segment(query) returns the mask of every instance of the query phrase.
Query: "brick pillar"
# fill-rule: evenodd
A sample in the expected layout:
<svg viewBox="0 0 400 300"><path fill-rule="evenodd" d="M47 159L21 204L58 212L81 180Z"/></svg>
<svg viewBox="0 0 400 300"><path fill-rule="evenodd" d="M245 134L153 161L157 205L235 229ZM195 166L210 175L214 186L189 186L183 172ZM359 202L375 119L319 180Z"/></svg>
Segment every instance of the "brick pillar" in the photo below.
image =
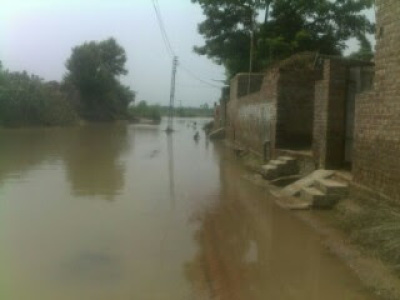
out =
<svg viewBox="0 0 400 300"><path fill-rule="evenodd" d="M345 63L339 60L326 60L324 64L323 79L317 82L315 88L314 127L313 149L317 162L319 168L328 169L336 169L341 168L344 162L345 136L345 111L347 95L347 90L348 70Z"/></svg>
<svg viewBox="0 0 400 300"><path fill-rule="evenodd" d="M355 148L354 173L354 179L356 183L368 187L380 194L400 202L400 79L400 0L377 0L377 41L375 62L376 68L374 91L370 93L361 95L357 102L356 113Z"/></svg>

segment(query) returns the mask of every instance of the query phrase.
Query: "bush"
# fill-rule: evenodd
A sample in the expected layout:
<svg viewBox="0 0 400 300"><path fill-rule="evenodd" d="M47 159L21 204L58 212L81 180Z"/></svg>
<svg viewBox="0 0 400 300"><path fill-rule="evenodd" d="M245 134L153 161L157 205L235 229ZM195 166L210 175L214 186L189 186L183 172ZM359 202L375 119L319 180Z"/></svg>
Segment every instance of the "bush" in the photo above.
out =
<svg viewBox="0 0 400 300"><path fill-rule="evenodd" d="M144 101L140 101L136 106L130 107L129 112L129 117L131 120L140 119L142 119L140 118L152 120L157 122L161 121L161 107L158 105L149 105Z"/></svg>
<svg viewBox="0 0 400 300"><path fill-rule="evenodd" d="M34 75L29 75L25 72L11 72L0 69L0 125L7 126L42 125L65 125L73 123L77 120L77 116L72 106L69 102L65 94L60 91L58 85L43 82L40 78Z"/></svg>

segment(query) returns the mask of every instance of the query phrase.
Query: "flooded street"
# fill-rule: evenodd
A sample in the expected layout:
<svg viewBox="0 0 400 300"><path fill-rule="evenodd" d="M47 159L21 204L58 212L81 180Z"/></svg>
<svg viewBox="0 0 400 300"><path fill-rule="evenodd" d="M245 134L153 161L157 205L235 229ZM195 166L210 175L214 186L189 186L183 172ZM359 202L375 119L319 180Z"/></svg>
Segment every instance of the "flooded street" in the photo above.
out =
<svg viewBox="0 0 400 300"><path fill-rule="evenodd" d="M188 120L177 120L176 125L177 132L169 137L163 131L165 124L159 126L141 125L110 125L104 124L70 128L5 130L0 131L0 257L1 261L0 284L1 300L117 300L218 299L225 300L298 299L302 300L375 299L365 292L359 281L343 263L322 246L319 236L290 213L274 205L267 192L242 179L243 171L227 150L205 140L203 132L198 143L192 138L196 130L187 126Z"/></svg>

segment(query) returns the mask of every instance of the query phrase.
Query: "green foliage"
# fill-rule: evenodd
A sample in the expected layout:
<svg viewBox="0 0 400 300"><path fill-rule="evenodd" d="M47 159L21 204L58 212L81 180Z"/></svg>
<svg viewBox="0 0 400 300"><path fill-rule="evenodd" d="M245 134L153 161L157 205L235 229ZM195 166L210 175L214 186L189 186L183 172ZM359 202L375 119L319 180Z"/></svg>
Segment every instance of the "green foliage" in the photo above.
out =
<svg viewBox="0 0 400 300"><path fill-rule="evenodd" d="M141 101L135 106L133 106L129 108L129 115L131 120L135 120L143 118L143 119L147 119L159 122L160 120L161 122L161 107L158 105L148 105L145 101Z"/></svg>
<svg viewBox="0 0 400 300"><path fill-rule="evenodd" d="M60 90L58 86L53 83L46 83L38 77L34 75L29 75L25 72L11 72L4 70L0 66L0 125L7 126L42 125L64 125L73 123L77 120L77 116L66 96Z"/></svg>
<svg viewBox="0 0 400 300"><path fill-rule="evenodd" d="M374 58L374 54L371 43L365 36L361 36L357 39L359 39L359 50L349 55L349 58L353 59L366 61L370 61Z"/></svg>
<svg viewBox="0 0 400 300"><path fill-rule="evenodd" d="M250 40L251 32L254 31L254 70L259 71L275 61L283 59L293 54L306 51L318 51L323 54L340 55L345 48L345 42L352 37L359 37L373 32L374 26L363 13L363 10L370 8L373 4L373 0L246 0L191 0L200 5L207 19L199 25L198 29L205 39L205 45L194 49L198 54L207 56L225 67L229 78L239 72L248 71L249 66ZM260 14L264 14L264 22L258 22Z"/></svg>
<svg viewBox="0 0 400 300"><path fill-rule="evenodd" d="M169 106L150 105L145 101L140 101L138 104L129 108L129 120L147 119L156 121L160 121L162 116L169 116ZM211 108L206 104L199 107L175 107L173 112L174 116L179 117L189 118L194 117L212 117L214 112L213 108Z"/></svg>
<svg viewBox="0 0 400 300"><path fill-rule="evenodd" d="M197 107L181 107L175 108L175 115L179 117L212 117L214 112L213 108L209 108L208 105L207 106Z"/></svg>
<svg viewBox="0 0 400 300"><path fill-rule="evenodd" d="M128 112L129 104L135 99L135 93L128 87L120 83L118 76L127 74L125 67L126 57L124 49L115 42L114 38L99 42L90 42L74 48L71 56L66 64L68 71L62 83L52 82L46 83L37 76L29 75L25 72L11 72L4 70L0 61L0 125L11 126L36 125L61 125L73 123L78 120L78 115L89 120L112 120L129 117Z"/></svg>
<svg viewBox="0 0 400 300"><path fill-rule="evenodd" d="M99 42L87 42L82 45L73 48L71 56L66 63L68 72L64 79L65 84L74 86L80 92L80 97L79 112L82 117L89 120L104 121L113 120L127 117L129 104L134 100L135 94L129 87L122 85L118 79L119 76L128 74L125 68L126 59L127 61L125 50L112 38Z"/></svg>
<svg viewBox="0 0 400 300"><path fill-rule="evenodd" d="M339 207L337 213L337 220L339 220L341 228L349 235L352 241L360 246L365 250L389 264L397 274L400 274L400 207L393 205L389 205L382 201L369 201L366 199L359 199L356 205L357 209L350 210L345 207Z"/></svg>
<svg viewBox="0 0 400 300"><path fill-rule="evenodd" d="M174 108L174 115L178 117L190 118L195 117L212 117L214 113L214 109L210 108L208 104L203 104L205 105L200 105L200 107L186 107L182 106ZM168 116L169 112L169 106L162 106L161 108L161 112L163 116Z"/></svg>

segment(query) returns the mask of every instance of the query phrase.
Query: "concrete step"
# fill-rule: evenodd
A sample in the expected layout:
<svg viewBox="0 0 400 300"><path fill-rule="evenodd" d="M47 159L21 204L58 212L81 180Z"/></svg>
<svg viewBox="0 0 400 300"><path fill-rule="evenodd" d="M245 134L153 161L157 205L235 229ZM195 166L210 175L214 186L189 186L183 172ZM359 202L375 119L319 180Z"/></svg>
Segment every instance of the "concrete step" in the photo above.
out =
<svg viewBox="0 0 400 300"><path fill-rule="evenodd" d="M301 192L301 190L305 187L309 187L313 185L316 180L320 179L324 179L332 177L335 173L334 171L321 170L317 170L305 177L286 187L282 190L282 195L289 197L292 196L300 196Z"/></svg>
<svg viewBox="0 0 400 300"><path fill-rule="evenodd" d="M331 208L336 204L340 197L336 195L328 195L326 194L322 191L314 187L304 187L301 192L301 198L305 201L312 204L310 205L314 208L326 209Z"/></svg>
<svg viewBox="0 0 400 300"><path fill-rule="evenodd" d="M213 131L209 134L209 138L212 139L216 140L217 139L224 139L226 134L225 128L220 128L218 129L217 129Z"/></svg>
<svg viewBox="0 0 400 300"><path fill-rule="evenodd" d="M268 164L279 166L283 166L287 165L287 162L282 160L270 160Z"/></svg>
<svg viewBox="0 0 400 300"><path fill-rule="evenodd" d="M261 167L262 169L267 171L272 170L276 170L279 168L275 165L272 165L268 163L269 164L264 165Z"/></svg>
<svg viewBox="0 0 400 300"><path fill-rule="evenodd" d="M295 158L282 156L283 157L278 157L277 159L269 161L269 163L268 164L261 167L261 172L264 178L268 180L273 180L280 177L285 176L289 176L294 175L298 173L297 162Z"/></svg>
<svg viewBox="0 0 400 300"><path fill-rule="evenodd" d="M347 184L343 183L330 179L319 179L315 181L315 186L324 193L328 195L337 195L342 197L346 197L348 195L349 189Z"/></svg>
<svg viewBox="0 0 400 300"><path fill-rule="evenodd" d="M298 163L297 162L297 159L293 157L287 156L280 156L276 159L282 161L283 161L289 164L293 163L294 164Z"/></svg>
<svg viewBox="0 0 400 300"><path fill-rule="evenodd" d="M279 161L284 162L284 164L281 168L281 176L288 176L295 175L299 173L298 162L297 164L297 159L292 157L286 156L279 156L276 161ZM278 164L280 163L276 162L276 164Z"/></svg>
<svg viewBox="0 0 400 300"><path fill-rule="evenodd" d="M288 161L296 161L296 158L291 156L279 156L278 158L279 160Z"/></svg>
<svg viewBox="0 0 400 300"><path fill-rule="evenodd" d="M261 167L262 175L266 180L272 180L278 177L279 175L279 171L277 166L275 165L268 164Z"/></svg>

